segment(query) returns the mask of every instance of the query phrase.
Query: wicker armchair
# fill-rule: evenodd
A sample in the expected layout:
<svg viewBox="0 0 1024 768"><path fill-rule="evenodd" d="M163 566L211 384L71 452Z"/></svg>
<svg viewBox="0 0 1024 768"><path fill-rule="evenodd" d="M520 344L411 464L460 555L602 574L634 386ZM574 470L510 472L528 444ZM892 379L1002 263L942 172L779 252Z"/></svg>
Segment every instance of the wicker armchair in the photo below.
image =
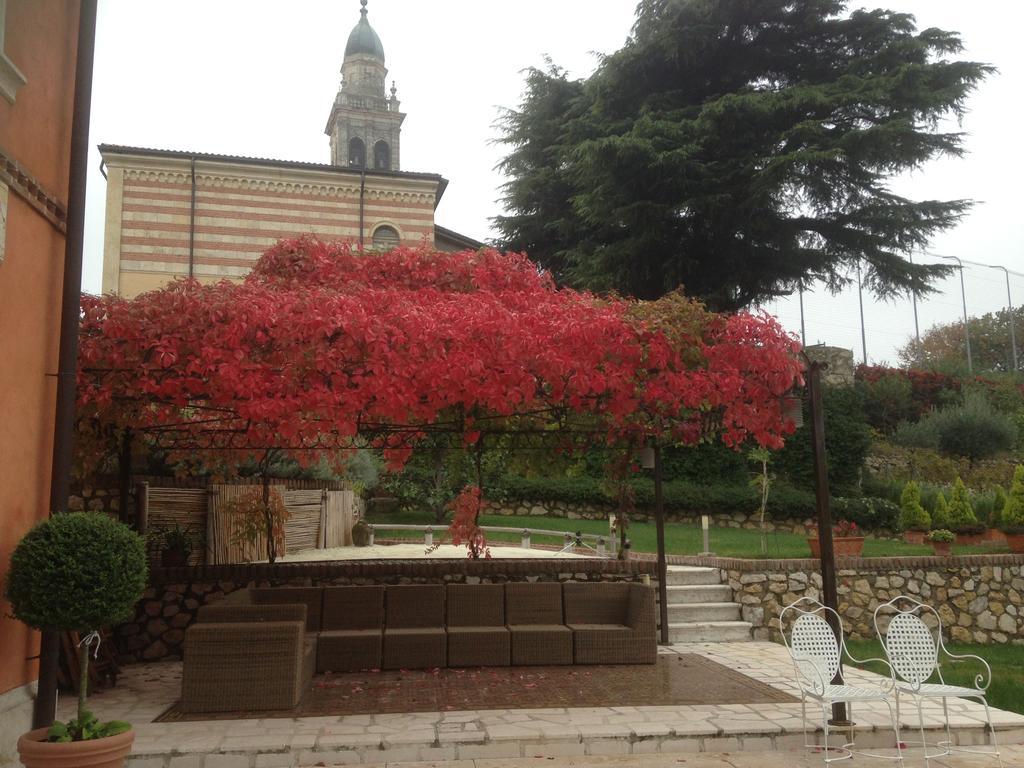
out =
<svg viewBox="0 0 1024 768"><path fill-rule="evenodd" d="M505 584L506 618L511 640L511 664L516 665L564 665L573 663L572 631L563 624L562 600L562 584L551 583L509 583Z"/></svg>
<svg viewBox="0 0 1024 768"><path fill-rule="evenodd" d="M385 625L382 668L389 669L445 667L446 663L446 633L444 627L444 584L431 585L390 585L386 587Z"/></svg>
<svg viewBox="0 0 1024 768"><path fill-rule="evenodd" d="M654 597L652 588L636 583L569 583L564 584L565 611L566 623L572 631L575 663L580 664L654 664L657 656Z"/></svg>
<svg viewBox="0 0 1024 768"><path fill-rule="evenodd" d="M354 671L380 668L382 656L385 588L381 586L338 586L323 589L323 611L321 619L321 631L318 637L317 662L316 669L318 673L330 671Z"/></svg>
<svg viewBox="0 0 1024 768"><path fill-rule="evenodd" d="M221 604L200 608L196 622L185 633L181 707L185 712L204 712L290 709L297 705L310 685L314 667L316 639L305 632L307 618L305 605L267 605Z"/></svg>
<svg viewBox="0 0 1024 768"><path fill-rule="evenodd" d="M248 590L252 604L260 605L304 604L307 609L307 620L306 631L311 632L318 632L321 628L322 605L323 587L268 587L266 588L252 588Z"/></svg>
<svg viewBox="0 0 1024 768"><path fill-rule="evenodd" d="M510 662L510 634L505 625L504 592L502 585L494 584L449 584L446 591L446 602L448 666L453 667L488 666L508 666Z"/></svg>

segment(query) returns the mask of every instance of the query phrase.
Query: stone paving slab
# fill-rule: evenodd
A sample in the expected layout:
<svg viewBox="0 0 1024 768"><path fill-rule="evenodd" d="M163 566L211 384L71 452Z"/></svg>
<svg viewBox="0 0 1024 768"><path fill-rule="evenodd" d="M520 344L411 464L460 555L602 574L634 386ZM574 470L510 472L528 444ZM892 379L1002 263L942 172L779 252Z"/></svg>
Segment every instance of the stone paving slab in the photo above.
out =
<svg viewBox="0 0 1024 768"><path fill-rule="evenodd" d="M799 768L803 754L794 752L803 742L799 703L562 708L279 718L166 723L150 722L179 698L181 663L165 662L127 666L117 686L90 697L91 708L102 719L124 719L135 724L136 740L127 768L294 768L298 766L371 765L459 760L461 765L480 768L542 764L550 768L568 757L586 761L563 765L603 765L612 755L626 762L606 764L623 766L672 765L678 768L699 768L711 753L730 753L706 765L760 768ZM788 655L782 646L765 642L727 644L682 644L660 650L664 653L698 653L774 687L798 695ZM854 711L856 741L863 748L892 748L893 740L884 703L860 704ZM975 702L952 700L948 703L956 742L962 745L985 744L983 707ZM1024 715L992 710L1001 745L1024 744ZM942 703L932 700L925 705L925 721L930 740L938 740ZM877 685L878 675L849 669L850 684ZM902 708L903 728L917 728L916 707ZM990 758L960 758L949 766L996 765ZM783 762L750 761L745 754L770 751ZM70 697L60 703L60 716L66 718L75 704ZM1005 760L1005 766L1024 766L1024 752L1019 760ZM819 711L809 705L808 712L812 717ZM821 765L820 755L808 765ZM907 766L918 765L908 755ZM821 734L810 734L816 744ZM946 768L940 760L931 765Z"/></svg>

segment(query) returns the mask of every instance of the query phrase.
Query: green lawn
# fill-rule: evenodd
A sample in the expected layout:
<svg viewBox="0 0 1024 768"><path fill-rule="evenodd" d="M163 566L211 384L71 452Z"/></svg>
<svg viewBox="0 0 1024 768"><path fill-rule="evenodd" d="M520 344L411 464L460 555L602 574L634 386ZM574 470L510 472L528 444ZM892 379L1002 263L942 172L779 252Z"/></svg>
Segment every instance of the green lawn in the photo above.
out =
<svg viewBox="0 0 1024 768"><path fill-rule="evenodd" d="M986 660L992 668L992 681L988 689L988 704L998 708L1024 714L1024 648L1017 646L1003 646L968 644L949 645L949 650L955 654L975 654ZM942 667L943 679L949 684L973 686L974 676L984 669L975 662L951 662L947 660ZM848 640L847 644L851 653L858 658L884 657L880 642L876 640ZM889 674L888 670L877 664L869 664L864 667L880 674Z"/></svg>
<svg viewBox="0 0 1024 768"><path fill-rule="evenodd" d="M767 554L762 556L759 531L725 528L713 528L710 533L711 550L717 555L727 557L750 558L768 557L773 558L810 557L809 550L805 537L787 533L769 533L767 537ZM608 535L608 522L601 520L574 520L550 517L484 515L482 519L483 525L521 528L547 529L557 531L577 531ZM699 526L679 523L666 523L666 551L670 554L693 555L702 551L702 536ZM912 545L899 541L867 539L864 550L864 556L928 555L933 552L929 545ZM635 522L630 525L627 532L635 552L656 552L656 536L654 523ZM368 517L366 521L375 524L427 524L431 521L424 513L408 512L377 513ZM974 554L1006 551L1006 548L981 546L963 547L953 546L954 554ZM492 540L519 541L518 534L491 533L487 537ZM535 543L555 544L560 540L556 538L536 538Z"/></svg>

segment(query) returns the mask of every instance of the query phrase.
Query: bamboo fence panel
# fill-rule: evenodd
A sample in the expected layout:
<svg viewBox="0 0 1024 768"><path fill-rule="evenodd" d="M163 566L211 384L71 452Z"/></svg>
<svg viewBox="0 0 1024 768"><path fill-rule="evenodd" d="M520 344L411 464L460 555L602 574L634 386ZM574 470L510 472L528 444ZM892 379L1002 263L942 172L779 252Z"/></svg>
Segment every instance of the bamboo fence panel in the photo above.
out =
<svg viewBox="0 0 1024 768"><path fill-rule="evenodd" d="M290 514L285 526L286 548L288 552L294 553L321 547L322 540L321 527L323 513L325 492L321 489L309 490L284 490L283 501Z"/></svg>
<svg viewBox="0 0 1024 768"><path fill-rule="evenodd" d="M222 507L226 502L249 493L261 493L261 486L252 484L228 484L212 484L207 522L208 562L212 564L222 564L260 561L266 559L266 544L265 535L258 533L255 542L239 542L234 539L235 522L230 515L224 513ZM271 489L283 494L286 489L280 485L270 485ZM279 557L283 556L288 550L286 537L284 551L277 552Z"/></svg>
<svg viewBox="0 0 1024 768"><path fill-rule="evenodd" d="M153 534L147 540L147 548L151 565L159 565L160 553L163 544L155 536L162 530L173 529L175 525L187 531L192 546L188 561L189 566L201 564L206 560L205 544L206 534L207 500L208 494L206 488L157 488L149 487L145 496L147 508L145 512L146 529L143 533Z"/></svg>
<svg viewBox="0 0 1024 768"><path fill-rule="evenodd" d="M351 527L357 519L355 507L355 494L349 490L342 491L328 491L324 514L324 547L329 548L352 545Z"/></svg>

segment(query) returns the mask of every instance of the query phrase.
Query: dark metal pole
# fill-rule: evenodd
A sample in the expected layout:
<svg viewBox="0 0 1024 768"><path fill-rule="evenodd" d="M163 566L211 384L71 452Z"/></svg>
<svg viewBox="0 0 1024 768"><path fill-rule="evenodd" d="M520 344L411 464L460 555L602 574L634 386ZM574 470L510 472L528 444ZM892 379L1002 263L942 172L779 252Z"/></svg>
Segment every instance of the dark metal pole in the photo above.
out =
<svg viewBox="0 0 1024 768"><path fill-rule="evenodd" d="M655 443L654 450L654 476L657 552L657 564L659 588L660 614L660 643L669 644L668 608L667 597L667 566L665 542L664 510L663 505L661 447Z"/></svg>
<svg viewBox="0 0 1024 768"><path fill-rule="evenodd" d="M868 362L867 357L865 324L864 318L863 299L862 285L861 266L858 260L857 270L858 292L860 323L862 342L862 363L866 366Z"/></svg>
<svg viewBox="0 0 1024 768"><path fill-rule="evenodd" d="M118 514L120 521L127 524L129 520L128 509L131 491L130 484L132 469L132 449L133 435L131 429L125 429L122 435L121 446L119 458L119 507Z"/></svg>
<svg viewBox="0 0 1024 768"><path fill-rule="evenodd" d="M916 296L916 292L910 291L913 309L915 332L915 341L919 348L920 342L919 323ZM912 253L908 255L910 263L913 265Z"/></svg>
<svg viewBox="0 0 1024 768"><path fill-rule="evenodd" d="M822 397L821 371L825 364L810 360L807 379L810 401L811 431L814 463L816 504L820 553L823 601L825 606L838 613L839 609L830 507L830 495L825 447L825 436L824 413ZM833 708L833 723L846 724L847 718L845 703L834 703ZM835 626L836 620L834 614L826 613L827 617L838 637L842 632L842 626ZM841 684L841 668L833 680L833 684Z"/></svg>
<svg viewBox="0 0 1024 768"><path fill-rule="evenodd" d="M68 201L62 293L61 317L53 450L51 467L50 512L54 514L66 510L69 496L76 398L76 382L83 243L84 239L85 202L96 17L97 0L82 0L80 4L70 155ZM53 629L41 632L38 689L33 711L33 728L47 727L53 723L55 717L60 646L60 634Z"/></svg>

